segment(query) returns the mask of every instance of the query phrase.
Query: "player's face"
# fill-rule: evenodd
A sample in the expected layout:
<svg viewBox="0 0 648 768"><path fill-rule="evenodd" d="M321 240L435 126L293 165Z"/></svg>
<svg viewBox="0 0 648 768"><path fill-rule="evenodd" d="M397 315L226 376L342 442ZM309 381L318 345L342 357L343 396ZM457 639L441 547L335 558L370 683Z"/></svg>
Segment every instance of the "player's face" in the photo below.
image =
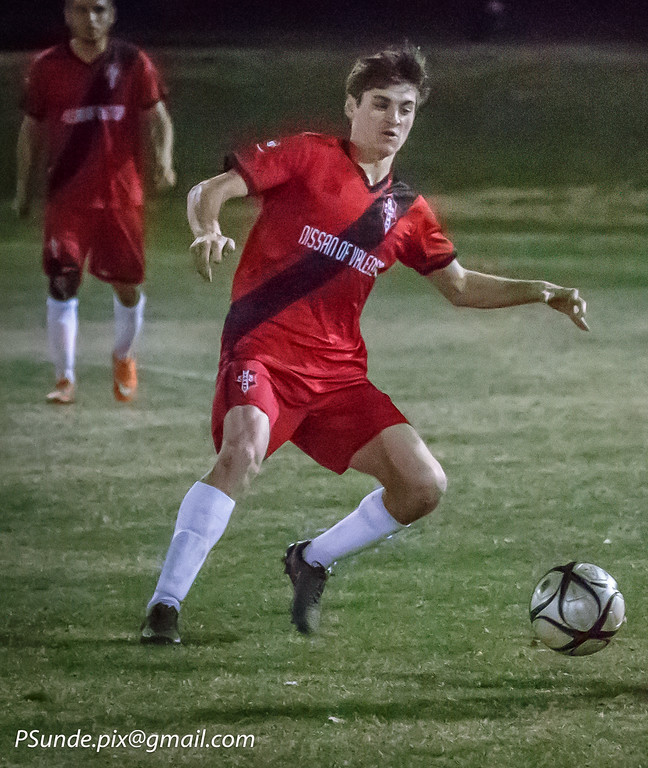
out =
<svg viewBox="0 0 648 768"><path fill-rule="evenodd" d="M110 0L69 0L65 10L65 17L66 23L73 37L88 43L97 43L106 39L115 20L115 9Z"/></svg>
<svg viewBox="0 0 648 768"><path fill-rule="evenodd" d="M363 93L359 103L352 96L348 96L345 111L351 123L351 141L359 149L362 160L368 162L384 159L397 153L406 141L414 121L418 92L411 84L403 83L382 88L371 89Z"/></svg>

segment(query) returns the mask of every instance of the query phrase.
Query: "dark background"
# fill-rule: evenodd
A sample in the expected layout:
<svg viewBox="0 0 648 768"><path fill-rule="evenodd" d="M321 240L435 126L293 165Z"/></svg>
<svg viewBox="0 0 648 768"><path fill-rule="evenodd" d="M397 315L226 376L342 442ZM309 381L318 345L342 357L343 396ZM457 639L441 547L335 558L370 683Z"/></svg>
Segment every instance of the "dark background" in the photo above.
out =
<svg viewBox="0 0 648 768"><path fill-rule="evenodd" d="M193 0L189 3L178 0L117 0L118 14L117 33L137 42L153 45L236 45L299 42L308 45L327 44L332 38L361 45L364 40L392 40L407 37L418 42L473 42L480 41L539 42L547 40L643 43L648 40L648 4L643 0L505 0L501 12L489 11L487 2L471 0L395 0L304 2L233 0ZM0 10L0 49L39 48L59 40L62 33L62 0L3 0Z"/></svg>

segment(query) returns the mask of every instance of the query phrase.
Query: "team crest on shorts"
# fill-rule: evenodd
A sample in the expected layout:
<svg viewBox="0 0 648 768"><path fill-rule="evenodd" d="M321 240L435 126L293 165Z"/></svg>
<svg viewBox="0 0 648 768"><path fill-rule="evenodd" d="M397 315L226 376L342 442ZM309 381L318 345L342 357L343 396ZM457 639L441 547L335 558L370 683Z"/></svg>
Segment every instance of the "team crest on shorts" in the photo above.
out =
<svg viewBox="0 0 648 768"><path fill-rule="evenodd" d="M397 206L392 194L386 196L383 205L383 211L384 231L386 235L396 222L397 216Z"/></svg>
<svg viewBox="0 0 648 768"><path fill-rule="evenodd" d="M236 380L240 385L242 393L246 395L250 388L256 384L256 373L250 370L246 369L241 372L241 373Z"/></svg>

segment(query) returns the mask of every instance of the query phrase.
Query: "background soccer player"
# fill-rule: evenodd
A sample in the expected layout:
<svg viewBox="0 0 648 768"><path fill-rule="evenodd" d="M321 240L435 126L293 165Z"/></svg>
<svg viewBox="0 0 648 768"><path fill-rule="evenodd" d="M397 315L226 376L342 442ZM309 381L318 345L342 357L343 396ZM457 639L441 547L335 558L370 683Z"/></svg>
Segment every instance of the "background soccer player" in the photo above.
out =
<svg viewBox="0 0 648 768"><path fill-rule="evenodd" d="M446 488L446 474L413 428L388 397L368 381L366 350L360 334L360 314L377 276L398 260L419 272L455 305L490 308L541 302L566 314L585 331L585 303L576 291L543 281L512 280L464 269L424 198L391 176L394 158L407 139L418 107L429 93L423 59L417 49L403 47L358 60L348 79L345 111L351 126L350 141L310 133L257 144L231 156L226 172L196 186L189 194L188 215L195 238L192 248L199 273L210 281L212 264L235 244L221 233L218 218L224 201L251 194L261 199L261 211L243 251L233 284L231 306L224 327L212 422L217 458L213 469L189 490L181 505L169 550L154 595L149 603L141 640L148 643L181 642L177 627L178 609L212 547L223 534L240 492L258 471L262 461L285 442L290 440L320 464L340 474L350 468L375 477L382 486L363 499L356 510L314 540L291 545L285 555L285 568L293 583L292 620L304 634L317 628L320 597L332 562L396 532L434 510Z"/></svg>
<svg viewBox="0 0 648 768"><path fill-rule="evenodd" d="M142 326L145 298L139 287L144 280L143 217L143 147L151 145L158 190L176 184L172 158L173 128L164 100L164 88L150 59L136 47L109 37L117 14L112 0L65 0L65 21L70 33L70 41L42 52L34 61L28 75L24 103L25 114L18 137L15 211L21 216L28 215L41 151L47 151L47 180L43 264L49 283L47 318L49 349L55 368L56 386L46 399L61 404L75 401L75 356L77 332L77 294L86 260L91 274L112 285L114 292L115 338L113 353L114 394L117 400L129 402L135 394L137 380L132 348Z"/></svg>

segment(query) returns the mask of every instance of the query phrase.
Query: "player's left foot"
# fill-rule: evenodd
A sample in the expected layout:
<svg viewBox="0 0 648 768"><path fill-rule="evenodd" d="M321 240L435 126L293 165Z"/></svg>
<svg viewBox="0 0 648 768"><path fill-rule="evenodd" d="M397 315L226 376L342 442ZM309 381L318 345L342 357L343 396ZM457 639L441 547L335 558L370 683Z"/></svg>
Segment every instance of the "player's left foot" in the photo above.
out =
<svg viewBox="0 0 648 768"><path fill-rule="evenodd" d="M328 576L327 571L323 566L314 566L307 563L303 558L303 551L311 541L302 541L289 546L284 557L285 572L290 578L293 584L294 594L291 612L293 622L300 633L307 634L317 631L319 626L320 610L319 602Z"/></svg>
<svg viewBox="0 0 648 768"><path fill-rule="evenodd" d="M135 359L131 357L117 358L113 353L113 388L115 399L120 402L131 402L135 396L137 388L137 375Z"/></svg>
<svg viewBox="0 0 648 768"><path fill-rule="evenodd" d="M178 612L176 608L162 603L156 603L148 614L142 626L141 633L140 642L144 644L153 644L158 645L177 644L181 644L181 639L178 629Z"/></svg>
<svg viewBox="0 0 648 768"><path fill-rule="evenodd" d="M59 405L65 405L75 403L75 386L73 382L66 378L61 378L56 383L55 389L46 395L46 402Z"/></svg>

